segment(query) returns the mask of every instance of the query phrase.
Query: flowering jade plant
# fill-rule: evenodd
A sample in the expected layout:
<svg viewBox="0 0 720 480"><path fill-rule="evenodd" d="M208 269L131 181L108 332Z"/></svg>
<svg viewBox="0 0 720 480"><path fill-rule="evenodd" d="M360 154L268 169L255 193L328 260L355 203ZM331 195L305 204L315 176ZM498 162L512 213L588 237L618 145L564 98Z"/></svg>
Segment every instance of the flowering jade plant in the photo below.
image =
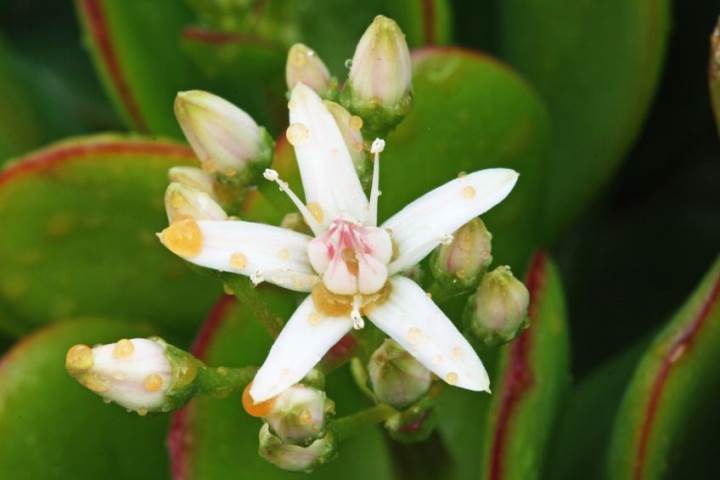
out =
<svg viewBox="0 0 720 480"><path fill-rule="evenodd" d="M174 108L181 127L203 167L172 167L164 201L170 225L157 235L167 249L194 265L247 278L257 290L268 284L305 295L280 331L260 368L208 367L191 355L155 338L135 338L93 348L78 344L67 353L66 368L80 383L107 399L141 414L172 411L197 394L243 389L243 404L247 413L265 420L260 431L260 456L286 470L308 470L335 457L339 439L352 433L357 420L382 421L399 441L424 440L433 430L429 416L441 383L476 392L490 392L490 378L471 342L487 340L481 333L468 339L434 301L474 290L490 262L490 234L479 217L511 194L519 173L502 167L459 173L458 177L422 195L384 221L379 221L381 153L393 147L383 139L411 109L413 100L410 57L403 33L393 20L378 15L358 43L347 82L341 87L314 52L301 44L291 47L285 72L289 90L287 139L295 153L304 196L294 191L272 166L273 140L248 114L224 99L203 91L178 92ZM468 304L465 320L469 335L479 331L510 341L526 326L527 290L506 267L499 267L508 279L480 289ZM346 337L365 346L352 348L336 365L350 359L358 388L376 403L374 416L361 412L333 420L335 406L324 390L323 357ZM239 219L227 211L252 192L252 183L265 181L274 183L296 208L280 226ZM433 293L419 285L423 261L431 253L432 276L438 280Z"/></svg>

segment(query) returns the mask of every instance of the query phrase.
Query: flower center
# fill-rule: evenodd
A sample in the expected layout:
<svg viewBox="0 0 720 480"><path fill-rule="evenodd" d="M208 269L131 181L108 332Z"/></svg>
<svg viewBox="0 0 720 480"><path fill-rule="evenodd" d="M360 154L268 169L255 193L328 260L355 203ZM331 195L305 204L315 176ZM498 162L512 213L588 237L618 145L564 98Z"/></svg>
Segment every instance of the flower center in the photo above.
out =
<svg viewBox="0 0 720 480"><path fill-rule="evenodd" d="M310 242L308 248L309 259L312 266L321 277L324 285L328 291L340 295L371 295L381 290L387 281L388 275L387 267L392 255L392 244L389 234L381 228L361 225L347 220L336 219L330 225L328 230Z"/></svg>

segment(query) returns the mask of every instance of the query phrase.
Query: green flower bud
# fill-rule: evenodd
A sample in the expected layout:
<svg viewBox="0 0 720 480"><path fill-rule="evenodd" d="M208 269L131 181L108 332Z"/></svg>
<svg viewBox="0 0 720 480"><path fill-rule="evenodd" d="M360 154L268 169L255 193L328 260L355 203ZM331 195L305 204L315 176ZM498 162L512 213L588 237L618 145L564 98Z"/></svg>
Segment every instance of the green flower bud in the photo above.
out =
<svg viewBox="0 0 720 480"><path fill-rule="evenodd" d="M372 163L364 147L364 142L361 129L363 125L363 121L360 117L350 114L342 105L329 101L325 101L325 105L333 116L351 156L356 171L364 187L368 188L372 178Z"/></svg>
<svg viewBox="0 0 720 480"><path fill-rule="evenodd" d="M312 387L298 384L287 389L275 398L272 409L265 419L271 428L273 433L286 443L300 444L305 445L315 440L324 434L327 416L333 412L334 408L333 402L327 399L325 392Z"/></svg>
<svg viewBox="0 0 720 480"><path fill-rule="evenodd" d="M398 124L410 110L412 102L412 68L409 51L404 34L394 20L378 15L360 39L353 57L349 77L342 96L343 104L352 112L362 117L366 124L366 132L371 137L384 137L387 132Z"/></svg>
<svg viewBox="0 0 720 480"><path fill-rule="evenodd" d="M292 46L289 51L286 64L286 82L290 92L298 83L302 83L314 90L318 95L322 96L326 95L332 86L332 81L330 73L325 64L313 50L302 44L298 43Z"/></svg>
<svg viewBox="0 0 720 480"><path fill-rule="evenodd" d="M167 344L160 338L124 339L112 344L96 346L92 348L86 345L76 345L70 348L66 356L66 368L69 374L85 387L100 395L108 402L113 401L129 410L133 410L142 415L152 412L166 412L181 407L195 393L197 376L201 363L189 354Z"/></svg>
<svg viewBox="0 0 720 480"><path fill-rule="evenodd" d="M501 266L484 276L476 292L469 298L465 313L465 319L468 329L476 336L488 345L497 345L509 342L518 336L523 329L528 326L527 311L529 303L529 293L525 285L514 277L509 267Z"/></svg>
<svg viewBox="0 0 720 480"><path fill-rule="evenodd" d="M219 179L234 184L243 185L255 181L270 164L273 156L274 142L265 129L258 126L248 114L231 103L208 92L195 90L178 93L175 102L175 114L186 137L202 164L203 169L208 173L217 174Z"/></svg>
<svg viewBox="0 0 720 480"><path fill-rule="evenodd" d="M432 379L431 372L393 340L387 339L371 356L368 366L368 370L373 391L379 400L399 408L405 407L416 401L428 392Z"/></svg>
<svg viewBox="0 0 720 480"><path fill-rule="evenodd" d="M436 248L430 259L430 265L433 276L443 287L460 290L464 290L475 287L488 266L492 263L491 246L492 235L487 229L481 219L475 218L455 232L451 241L447 244L442 244Z"/></svg>
<svg viewBox="0 0 720 480"><path fill-rule="evenodd" d="M190 218L197 220L223 220L227 219L226 213L213 197L207 193L182 184L177 182L173 182L167 187L164 200L169 223L179 220Z"/></svg>
<svg viewBox="0 0 720 480"><path fill-rule="evenodd" d="M328 462L336 456L336 446L332 435L329 431L325 436L314 441L309 446L303 446L285 443L277 436L272 433L268 424L264 424L261 428L259 434L259 455L273 465L288 471L302 471L309 472L315 467Z"/></svg>

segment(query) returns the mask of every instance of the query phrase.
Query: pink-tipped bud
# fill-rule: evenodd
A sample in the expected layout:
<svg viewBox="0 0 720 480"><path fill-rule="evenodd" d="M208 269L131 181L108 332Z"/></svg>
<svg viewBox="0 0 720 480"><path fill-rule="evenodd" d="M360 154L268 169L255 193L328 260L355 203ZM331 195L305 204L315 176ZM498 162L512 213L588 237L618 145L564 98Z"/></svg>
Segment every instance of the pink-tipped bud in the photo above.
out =
<svg viewBox="0 0 720 480"><path fill-rule="evenodd" d="M469 299L465 313L465 320L470 331L488 345L496 345L506 343L516 338L527 325L527 313L529 302L529 293L524 284L515 278L508 266L501 266L486 274L483 278L477 290Z"/></svg>
<svg viewBox="0 0 720 480"><path fill-rule="evenodd" d="M225 177L245 183L257 176L269 165L272 158L273 142L268 133L261 127L245 112L226 100L205 91L194 90L178 93L175 102L175 114L185 135L202 164L203 168L206 172L219 174Z"/></svg>
<svg viewBox="0 0 720 480"><path fill-rule="evenodd" d="M322 96L326 94L332 85L331 76L329 71L324 63L314 51L301 43L297 43L289 49L286 65L286 82L289 90L292 90L298 83L302 83L306 85Z"/></svg>
<svg viewBox="0 0 720 480"><path fill-rule="evenodd" d="M395 21L378 14L362 36L356 48L349 76L349 84L356 99L365 102L376 102L388 107L395 107L408 95L411 89L412 73L410 56L404 33Z"/></svg>
<svg viewBox="0 0 720 480"><path fill-rule="evenodd" d="M454 233L452 239L449 243L438 246L431 256L430 265L433 276L443 287L460 290L465 290L475 287L479 282L482 275L492 262L491 247L492 236L480 218L476 218L466 224Z"/></svg>

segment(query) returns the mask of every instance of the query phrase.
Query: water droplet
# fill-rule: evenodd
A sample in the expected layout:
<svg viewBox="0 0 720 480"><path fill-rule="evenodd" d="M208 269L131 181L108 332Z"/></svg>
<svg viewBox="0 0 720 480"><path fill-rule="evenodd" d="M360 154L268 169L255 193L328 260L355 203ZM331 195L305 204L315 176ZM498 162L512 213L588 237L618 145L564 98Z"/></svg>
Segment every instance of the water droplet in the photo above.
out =
<svg viewBox="0 0 720 480"><path fill-rule="evenodd" d="M344 63L345 68L350 69L352 68L353 63L352 59L347 59Z"/></svg>

